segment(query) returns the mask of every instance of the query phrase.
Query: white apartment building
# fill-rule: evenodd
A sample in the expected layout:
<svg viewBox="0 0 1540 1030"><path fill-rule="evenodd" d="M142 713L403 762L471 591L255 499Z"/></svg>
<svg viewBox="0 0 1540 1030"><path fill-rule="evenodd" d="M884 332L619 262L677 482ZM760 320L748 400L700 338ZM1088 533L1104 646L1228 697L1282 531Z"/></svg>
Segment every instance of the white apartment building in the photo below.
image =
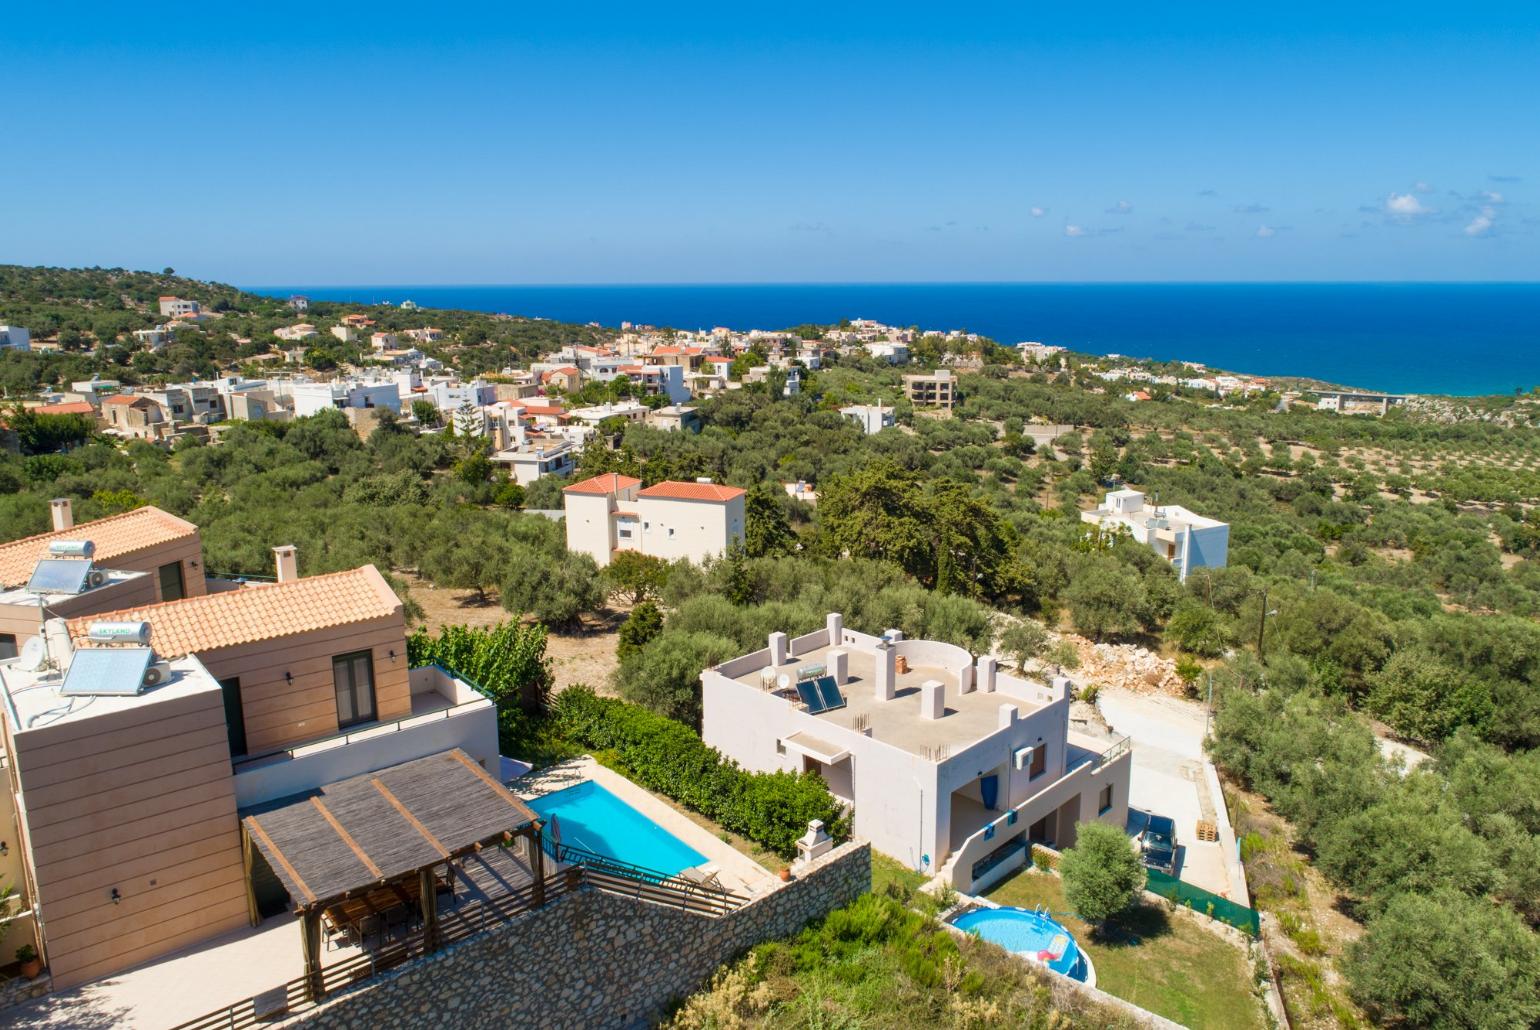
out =
<svg viewBox="0 0 1540 1030"><path fill-rule="evenodd" d="M724 553L733 542L744 539L745 490L704 481L690 482L666 481L644 489L637 479L609 472L563 489L568 550L588 554L603 568L617 550L633 550L666 560L685 559L699 563Z"/></svg>
<svg viewBox="0 0 1540 1030"><path fill-rule="evenodd" d="M150 329L134 330L133 335L138 343L148 350L153 352L158 351L174 340L174 331L169 325L163 324Z"/></svg>
<svg viewBox="0 0 1540 1030"><path fill-rule="evenodd" d="M526 444L521 447L496 451L489 456L492 461L506 467L514 481L526 487L545 475L569 476L575 470L578 450L570 441L563 439Z"/></svg>
<svg viewBox="0 0 1540 1030"><path fill-rule="evenodd" d="M895 426L894 408L880 405L852 405L840 409L840 414L860 425L865 435L875 435L884 429Z"/></svg>
<svg viewBox="0 0 1540 1030"><path fill-rule="evenodd" d="M846 629L840 614L829 614L825 627L789 640L785 633L770 633L766 648L702 671L704 740L751 771L817 771L834 795L855 808L855 834L913 869L938 876L964 893L980 891L1029 860L1032 842L1062 848L1074 844L1076 823L1099 820L1123 827L1127 818L1131 755L1127 741L1090 737L1069 729L1071 684L1061 676L1047 685L1000 673L992 657L976 659L961 647L935 641L907 640L895 629L879 637Z"/></svg>
<svg viewBox="0 0 1540 1030"><path fill-rule="evenodd" d="M910 356L909 349L906 344L893 342L875 342L865 344L865 348L872 360L885 361L891 365L900 365L908 363Z"/></svg>
<svg viewBox="0 0 1540 1030"><path fill-rule="evenodd" d="M295 382L288 384L287 392L292 397L295 417L304 417L330 409L346 409L381 408L396 412L400 412L401 398L398 386L394 381L366 382L355 380L342 380L330 382Z"/></svg>
<svg viewBox="0 0 1540 1030"><path fill-rule="evenodd" d="M20 351L30 351L30 331L23 327L7 325L0 325L0 349L10 349Z"/></svg>
<svg viewBox="0 0 1540 1030"><path fill-rule="evenodd" d="M158 298L159 304L159 312L161 316L180 317L199 314L202 310L199 302L174 296L161 296Z"/></svg>
<svg viewBox="0 0 1540 1030"><path fill-rule="evenodd" d="M1171 563L1183 582L1191 570L1204 567L1223 568L1227 562L1229 528L1227 524L1201 516L1179 505L1145 505L1145 495L1137 490L1124 489L1108 492L1101 507L1080 513L1082 521L1104 529L1126 529L1134 538Z"/></svg>

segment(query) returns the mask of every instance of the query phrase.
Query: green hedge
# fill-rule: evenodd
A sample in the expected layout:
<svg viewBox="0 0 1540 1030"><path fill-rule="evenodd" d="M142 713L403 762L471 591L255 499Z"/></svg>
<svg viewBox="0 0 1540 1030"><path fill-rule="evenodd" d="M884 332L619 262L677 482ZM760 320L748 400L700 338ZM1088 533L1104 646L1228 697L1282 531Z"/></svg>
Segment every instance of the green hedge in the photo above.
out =
<svg viewBox="0 0 1540 1030"><path fill-rule="evenodd" d="M559 693L551 710L559 734L590 749L615 751L628 774L642 786L665 795L788 859L794 855L796 839L804 834L809 820L822 819L830 836L841 839L848 835L849 820L816 773L750 773L705 744L689 727L626 702L598 697L587 687L575 686Z"/></svg>

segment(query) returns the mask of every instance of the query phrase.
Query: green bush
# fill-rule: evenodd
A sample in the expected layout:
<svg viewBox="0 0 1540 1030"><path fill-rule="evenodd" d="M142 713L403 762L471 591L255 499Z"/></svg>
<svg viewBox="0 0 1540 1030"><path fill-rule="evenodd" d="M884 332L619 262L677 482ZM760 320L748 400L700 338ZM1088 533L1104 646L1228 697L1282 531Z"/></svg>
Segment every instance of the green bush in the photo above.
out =
<svg viewBox="0 0 1540 1030"><path fill-rule="evenodd" d="M626 702L598 697L588 687L574 686L560 693L551 710L557 733L588 748L612 751L629 776L644 787L663 794L784 857L791 857L810 820L821 819L830 835L839 840L848 835L849 819L816 774L747 772L709 747L685 725Z"/></svg>

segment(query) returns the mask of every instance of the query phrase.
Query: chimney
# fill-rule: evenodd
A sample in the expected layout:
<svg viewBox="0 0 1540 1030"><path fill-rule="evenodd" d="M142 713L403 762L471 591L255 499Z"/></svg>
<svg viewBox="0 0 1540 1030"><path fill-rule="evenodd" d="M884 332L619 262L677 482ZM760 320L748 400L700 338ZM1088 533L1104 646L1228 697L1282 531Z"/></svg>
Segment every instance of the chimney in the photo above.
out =
<svg viewBox="0 0 1540 1030"><path fill-rule="evenodd" d="M72 501L69 497L52 499L50 503L53 529L57 531L67 530L73 527Z"/></svg>
<svg viewBox="0 0 1540 1030"><path fill-rule="evenodd" d="M941 719L945 712L945 697L944 684L938 680L927 680L921 686L920 719L933 720Z"/></svg>
<svg viewBox="0 0 1540 1030"><path fill-rule="evenodd" d="M826 667L828 674L832 676L837 684L844 685L848 680L848 653L842 649L834 649L827 653Z"/></svg>
<svg viewBox="0 0 1540 1030"><path fill-rule="evenodd" d="M997 661L993 656L981 656L977 663L977 675L975 681L978 689L986 693L993 693L996 689Z"/></svg>
<svg viewBox="0 0 1540 1030"><path fill-rule="evenodd" d="M297 566L297 548L293 545L283 545L273 548L276 561L277 582L282 583L291 582L299 578Z"/></svg>
<svg viewBox="0 0 1540 1030"><path fill-rule="evenodd" d="M780 666L787 663L788 639L784 632L771 632L768 637L768 645L770 653L770 658L772 666Z"/></svg>
<svg viewBox="0 0 1540 1030"><path fill-rule="evenodd" d="M837 647L841 644L843 633L843 619L841 613L828 613L826 621L828 636L828 646Z"/></svg>
<svg viewBox="0 0 1540 1030"><path fill-rule="evenodd" d="M890 645L885 642L879 642L876 647L874 658L875 666L875 699L879 701L891 701L896 695L895 655Z"/></svg>

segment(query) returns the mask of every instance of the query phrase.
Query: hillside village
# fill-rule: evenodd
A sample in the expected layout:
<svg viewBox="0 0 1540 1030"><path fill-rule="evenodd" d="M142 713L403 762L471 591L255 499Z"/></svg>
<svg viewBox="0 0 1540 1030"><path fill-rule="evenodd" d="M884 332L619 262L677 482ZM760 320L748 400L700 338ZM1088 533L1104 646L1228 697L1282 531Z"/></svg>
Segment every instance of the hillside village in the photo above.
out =
<svg viewBox="0 0 1540 1030"><path fill-rule="evenodd" d="M1184 362L1151 362L863 319L795 327L576 326L514 316L265 297L165 274L6 268L0 276L0 381L7 387L0 479L0 707L7 786L0 794L1 965L0 1020L20 1026L348 1025L465 1004L516 1025L779 1025L775 1000L825 990L830 1008L888 1026L898 1015L863 993L898 991L915 1025L1277 1026L1438 1025L1428 1007L1459 993L1478 1027L1540 1018L1540 827L1526 785L1540 772L1540 441L1529 396L1423 417L1422 400L1284 383ZM577 654L612 672L591 683L560 675L553 661ZM1421 949L1415 985L1394 971Z"/></svg>

